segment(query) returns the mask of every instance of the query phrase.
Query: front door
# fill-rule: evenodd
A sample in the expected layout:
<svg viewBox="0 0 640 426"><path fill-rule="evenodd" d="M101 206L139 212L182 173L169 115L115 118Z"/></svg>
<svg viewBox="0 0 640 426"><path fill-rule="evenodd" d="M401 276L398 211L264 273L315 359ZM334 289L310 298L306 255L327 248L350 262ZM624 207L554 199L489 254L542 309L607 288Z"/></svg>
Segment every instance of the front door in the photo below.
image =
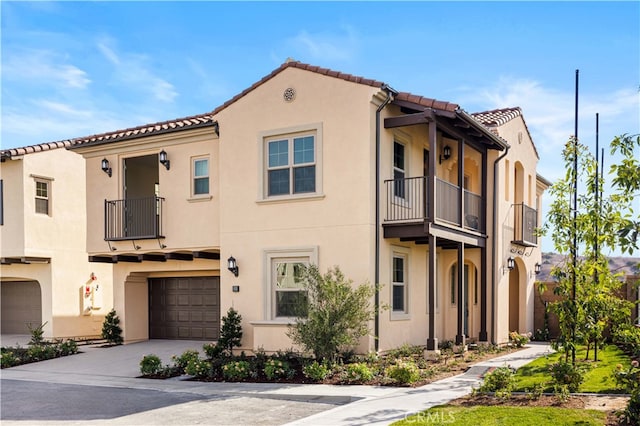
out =
<svg viewBox="0 0 640 426"><path fill-rule="evenodd" d="M124 172L124 189L123 218L124 236L132 238L137 237L152 237L156 236L157 220L157 207L155 199L158 194L159 170L159 162L157 153L143 156L126 158L123 162Z"/></svg>

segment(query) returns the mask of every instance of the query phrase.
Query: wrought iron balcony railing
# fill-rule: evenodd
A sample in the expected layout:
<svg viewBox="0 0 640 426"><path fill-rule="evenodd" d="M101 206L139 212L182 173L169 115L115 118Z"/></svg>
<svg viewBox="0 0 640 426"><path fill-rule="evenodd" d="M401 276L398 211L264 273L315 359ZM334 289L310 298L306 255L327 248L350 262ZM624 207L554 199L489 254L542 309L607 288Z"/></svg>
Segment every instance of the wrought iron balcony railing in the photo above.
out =
<svg viewBox="0 0 640 426"><path fill-rule="evenodd" d="M111 200L105 200L105 240L110 241L163 238L162 225L163 206L164 198L158 197L146 197L146 198Z"/></svg>
<svg viewBox="0 0 640 426"><path fill-rule="evenodd" d="M386 196L385 223L415 222L429 220L428 213L429 191L428 193L427 176L385 180ZM481 232L485 230L484 200L480 195L464 190L464 209L461 205L460 187L440 179L436 178L436 219L457 226ZM460 219L464 218L464 222Z"/></svg>
<svg viewBox="0 0 640 426"><path fill-rule="evenodd" d="M536 230L538 226L538 215L537 210L530 207L523 203L514 205L514 242L526 246L537 246L538 238L536 234Z"/></svg>

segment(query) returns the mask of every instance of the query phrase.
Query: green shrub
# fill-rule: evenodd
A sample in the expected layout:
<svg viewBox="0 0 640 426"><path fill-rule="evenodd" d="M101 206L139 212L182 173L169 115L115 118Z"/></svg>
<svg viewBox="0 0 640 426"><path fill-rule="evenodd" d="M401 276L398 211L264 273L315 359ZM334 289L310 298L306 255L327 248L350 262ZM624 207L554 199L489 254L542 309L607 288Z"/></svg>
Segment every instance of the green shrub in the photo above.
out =
<svg viewBox="0 0 640 426"><path fill-rule="evenodd" d="M228 380L235 381L243 380L250 376L250 366L248 361L239 360L241 361L233 361L225 364L222 368L223 377Z"/></svg>
<svg viewBox="0 0 640 426"><path fill-rule="evenodd" d="M385 371L387 376L397 382L401 384L411 384L416 382L420 380L421 376L420 371L415 362L411 361L405 361L399 360L396 364L388 367Z"/></svg>
<svg viewBox="0 0 640 426"><path fill-rule="evenodd" d="M31 324L26 325L31 335L30 342L29 340L28 345L33 346L40 346L45 342L43 337L44 333L44 326L48 323L46 322L34 328Z"/></svg>
<svg viewBox="0 0 640 426"><path fill-rule="evenodd" d="M51 345L39 345L35 346L32 346L27 349L27 359L31 362L47 360L56 357L56 350L55 346Z"/></svg>
<svg viewBox="0 0 640 426"><path fill-rule="evenodd" d="M363 383L373 379L374 374L370 368L364 363L353 363L346 366L343 377L346 382L353 383Z"/></svg>
<svg viewBox="0 0 640 426"><path fill-rule="evenodd" d="M267 361L264 367L264 371L265 377L269 380L273 380L285 378L290 378L294 375L295 371L291 369L290 365L287 361L283 361L279 359L272 359Z"/></svg>
<svg viewBox="0 0 640 426"><path fill-rule="evenodd" d="M120 321L119 317L116 314L116 312L113 308L105 317L103 324L101 336L111 344L118 345L123 343L122 333L122 329L119 325Z"/></svg>
<svg viewBox="0 0 640 426"><path fill-rule="evenodd" d="M242 316L232 307L230 307L226 316L222 317L222 325L220 333L220 337L218 341L218 345L229 352L229 356L233 354L233 348L241 346L241 342L243 334L241 323L242 321Z"/></svg>
<svg viewBox="0 0 640 426"><path fill-rule="evenodd" d="M66 340L68 341L61 342L57 344L57 348L60 355L61 356L65 356L75 354L78 352L78 347L77 343L73 340Z"/></svg>
<svg viewBox="0 0 640 426"><path fill-rule="evenodd" d="M0 362L1 368L7 368L12 367L16 365L19 365L21 360L13 351L3 349L0 355L1 360Z"/></svg>
<svg viewBox="0 0 640 426"><path fill-rule="evenodd" d="M502 399L507 399L511 397L511 393L515 387L516 381L514 372L510 367L506 366L499 367L488 373L484 377L482 385L478 388L474 389L474 393L480 393L482 394L494 392L496 396Z"/></svg>
<svg viewBox="0 0 640 426"><path fill-rule="evenodd" d="M315 381L322 381L330 374L331 370L326 363L318 363L316 360L308 364L303 367L303 372L304 376Z"/></svg>
<svg viewBox="0 0 640 426"><path fill-rule="evenodd" d="M180 356L175 356L177 355L172 356L172 360L176 366L184 372L190 361L195 360L195 361L199 360L199 353L197 350L189 349L183 352Z"/></svg>
<svg viewBox="0 0 640 426"><path fill-rule="evenodd" d="M397 358L418 356L422 357L424 353L424 347L416 345L403 344L403 345L397 348L391 350L386 353L387 358Z"/></svg>
<svg viewBox="0 0 640 426"><path fill-rule="evenodd" d="M561 386L566 385L568 391L572 393L577 392L584 379L584 370L580 365L571 363L569 362L561 361L553 364L549 367L551 376L551 382L554 386L558 385Z"/></svg>
<svg viewBox="0 0 640 426"><path fill-rule="evenodd" d="M144 356L140 363L140 371L142 375L152 375L159 374L162 369L162 364L160 358L156 355L150 354Z"/></svg>
<svg viewBox="0 0 640 426"><path fill-rule="evenodd" d="M509 339L512 345L516 347L516 348L520 348L522 347L530 341L530 333L526 334L521 334L515 331L514 331L509 334Z"/></svg>
<svg viewBox="0 0 640 426"><path fill-rule="evenodd" d="M621 414L621 420L631 425L634 424L640 424L640 363L634 359L626 370L619 364L615 373L614 376L617 385L627 393L631 395L627 405Z"/></svg>
<svg viewBox="0 0 640 426"><path fill-rule="evenodd" d="M374 286L367 284L354 286L351 280L347 280L338 267L329 270L324 276L315 265L311 265L302 271L299 280L306 294L298 299L293 310L297 315L295 323L290 326L287 334L295 344L299 345L306 351L312 353L317 360L321 361L325 360L336 361L340 352L355 346L360 338L369 334L369 324L375 313L371 303L375 290Z"/></svg>
<svg viewBox="0 0 640 426"><path fill-rule="evenodd" d="M208 359L212 360L219 357L223 354L224 348L218 344L216 343L209 343L204 345L203 346L203 350L206 355Z"/></svg>
<svg viewBox="0 0 640 426"><path fill-rule="evenodd" d="M187 364L184 369L185 373L191 376L198 377L208 377L211 373L211 369L212 365L210 361L202 359L196 357L188 360Z"/></svg>

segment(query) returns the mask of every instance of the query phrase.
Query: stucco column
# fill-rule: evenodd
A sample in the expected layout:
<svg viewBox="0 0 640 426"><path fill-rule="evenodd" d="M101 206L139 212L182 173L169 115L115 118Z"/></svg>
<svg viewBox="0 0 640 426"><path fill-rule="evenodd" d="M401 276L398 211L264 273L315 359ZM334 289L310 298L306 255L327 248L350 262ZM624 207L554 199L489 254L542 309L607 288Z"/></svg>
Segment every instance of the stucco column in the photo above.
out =
<svg viewBox="0 0 640 426"><path fill-rule="evenodd" d="M467 306L466 294L464 290L464 280L465 278L464 273L464 243L458 243L457 251L458 257L458 273L457 286L458 292L457 315L457 327L456 344L461 345L465 344L465 338L464 325Z"/></svg>

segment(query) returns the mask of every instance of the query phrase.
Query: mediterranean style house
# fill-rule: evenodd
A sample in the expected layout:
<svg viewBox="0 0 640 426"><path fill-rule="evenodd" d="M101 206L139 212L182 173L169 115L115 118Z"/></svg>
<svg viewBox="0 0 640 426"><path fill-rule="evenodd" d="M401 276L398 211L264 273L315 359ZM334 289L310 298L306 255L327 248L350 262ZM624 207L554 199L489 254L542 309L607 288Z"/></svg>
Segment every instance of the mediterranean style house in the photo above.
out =
<svg viewBox="0 0 640 426"><path fill-rule="evenodd" d="M86 206L84 160L78 155L65 149L71 144L67 141L50 143L0 151L0 267L1 333L23 335L43 324L44 338L71 338L100 336L105 315L112 307L112 289L111 266L89 263L86 252Z"/></svg>
<svg viewBox="0 0 640 426"><path fill-rule="evenodd" d="M404 344L423 345L433 351L444 340L506 343L510 331L533 332L534 280L541 253L535 231L540 221L541 196L549 183L535 173L538 156L519 107L469 114L458 105L397 91L385 83L288 60L274 71L210 113L71 140L68 149L84 157L86 169L87 254L92 263L113 266L113 305L121 319L126 342L157 338L214 340L219 337L220 318L232 306L243 316L243 349L274 351L293 347L286 333L292 318L292 305L302 290L297 278L302 265L316 264L322 272L336 265L356 283L380 283L372 304L384 306L371 324L371 335L361 341L358 351L385 351Z"/></svg>

